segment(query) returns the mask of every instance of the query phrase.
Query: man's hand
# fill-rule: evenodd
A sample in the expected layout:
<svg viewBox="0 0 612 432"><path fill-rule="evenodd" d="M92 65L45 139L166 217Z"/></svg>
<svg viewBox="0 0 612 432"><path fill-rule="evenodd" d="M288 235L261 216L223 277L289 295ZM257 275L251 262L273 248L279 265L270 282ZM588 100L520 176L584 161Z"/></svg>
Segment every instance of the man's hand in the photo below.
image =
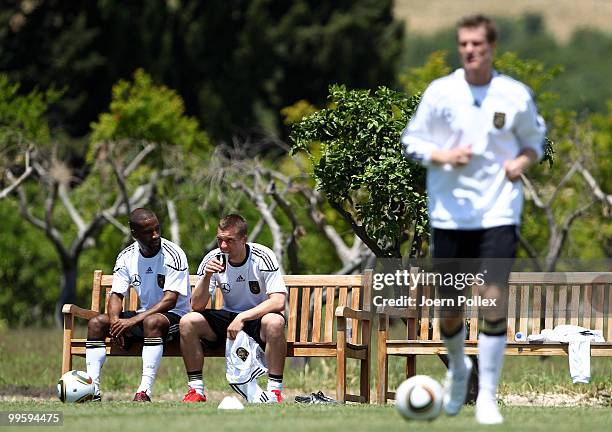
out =
<svg viewBox="0 0 612 432"><path fill-rule="evenodd" d="M227 338L234 341L237 335L244 327L244 322L240 315L240 314L236 316L236 317L230 324L227 329Z"/></svg>
<svg viewBox="0 0 612 432"><path fill-rule="evenodd" d="M521 175L531 163L531 160L525 155L519 155L516 159L504 161L504 168L508 179L513 182L519 179Z"/></svg>
<svg viewBox="0 0 612 432"><path fill-rule="evenodd" d="M223 271L224 269L223 263L216 259L217 258L211 258L207 263L205 267L205 272L211 274Z"/></svg>
<svg viewBox="0 0 612 432"><path fill-rule="evenodd" d="M124 332L128 330L136 324L135 318L123 319L120 318L111 323L110 327L109 332L112 338L118 338L124 334Z"/></svg>
<svg viewBox="0 0 612 432"><path fill-rule="evenodd" d="M461 145L461 146L453 148L449 150L433 150L431 157L432 162L440 164L449 164L455 167L460 167L465 165L469 163L472 156L472 152L471 145Z"/></svg>

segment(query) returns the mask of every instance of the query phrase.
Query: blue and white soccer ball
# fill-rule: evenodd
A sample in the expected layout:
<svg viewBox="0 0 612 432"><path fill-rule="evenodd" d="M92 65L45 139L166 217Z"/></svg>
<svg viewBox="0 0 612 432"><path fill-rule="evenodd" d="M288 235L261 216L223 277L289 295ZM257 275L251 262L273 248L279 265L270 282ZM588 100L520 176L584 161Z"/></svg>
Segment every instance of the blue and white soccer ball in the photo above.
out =
<svg viewBox="0 0 612 432"><path fill-rule="evenodd" d="M72 370L65 373L59 380L57 386L57 393L60 400L65 403L79 403L91 401L93 399L95 388L92 378L86 373L81 371Z"/></svg>
<svg viewBox="0 0 612 432"><path fill-rule="evenodd" d="M416 420L431 420L436 418L441 413L443 402L443 389L439 382L432 378L426 375L416 375L404 381L398 388L396 392L396 402L395 406L397 410L405 419Z"/></svg>

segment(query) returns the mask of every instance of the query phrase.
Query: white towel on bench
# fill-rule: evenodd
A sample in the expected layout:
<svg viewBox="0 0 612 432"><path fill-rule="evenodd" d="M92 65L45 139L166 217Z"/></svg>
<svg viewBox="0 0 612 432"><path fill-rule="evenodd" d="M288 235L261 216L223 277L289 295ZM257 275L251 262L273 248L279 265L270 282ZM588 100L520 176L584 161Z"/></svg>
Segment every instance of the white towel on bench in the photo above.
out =
<svg viewBox="0 0 612 432"><path fill-rule="evenodd" d="M527 337L527 341L555 342L568 343L568 352L570 375L574 384L579 383L589 383L590 377L590 342L605 342L601 331L597 330L591 330L583 327L572 325L558 325L553 330L547 329L542 330L541 334L532 334Z"/></svg>

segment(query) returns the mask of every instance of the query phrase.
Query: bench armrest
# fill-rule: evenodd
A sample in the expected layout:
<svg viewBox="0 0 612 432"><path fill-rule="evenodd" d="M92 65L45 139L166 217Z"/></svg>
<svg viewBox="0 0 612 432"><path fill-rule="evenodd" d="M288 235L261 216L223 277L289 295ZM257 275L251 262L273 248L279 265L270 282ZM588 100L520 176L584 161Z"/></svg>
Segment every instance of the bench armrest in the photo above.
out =
<svg viewBox="0 0 612 432"><path fill-rule="evenodd" d="M62 309L62 313L66 315L71 315L89 320L90 319L100 314L100 312L92 311L94 310L84 309L73 304L64 304Z"/></svg>
<svg viewBox="0 0 612 432"><path fill-rule="evenodd" d="M335 311L335 316L366 321L371 321L371 313L365 311L352 309L346 306L338 306Z"/></svg>
<svg viewBox="0 0 612 432"><path fill-rule="evenodd" d="M416 318L416 311L414 308L406 310L405 308L398 308L390 306L378 306L376 309L376 313L379 315L386 315L390 317L401 318Z"/></svg>

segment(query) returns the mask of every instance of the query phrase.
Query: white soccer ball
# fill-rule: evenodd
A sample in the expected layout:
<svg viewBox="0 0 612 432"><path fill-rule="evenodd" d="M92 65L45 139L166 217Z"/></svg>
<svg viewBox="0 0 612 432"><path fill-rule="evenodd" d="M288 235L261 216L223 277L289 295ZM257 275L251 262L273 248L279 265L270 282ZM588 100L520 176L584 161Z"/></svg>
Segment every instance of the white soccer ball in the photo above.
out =
<svg viewBox="0 0 612 432"><path fill-rule="evenodd" d="M431 420L437 417L441 412L443 401L443 389L439 382L429 376L423 375L416 375L403 382L398 388L396 392L396 402L395 406L398 412L406 419L419 420Z"/></svg>
<svg viewBox="0 0 612 432"><path fill-rule="evenodd" d="M71 370L63 375L58 382L57 387L57 393L60 400L65 403L80 403L90 401L93 399L95 389L92 378L86 373L81 371Z"/></svg>

